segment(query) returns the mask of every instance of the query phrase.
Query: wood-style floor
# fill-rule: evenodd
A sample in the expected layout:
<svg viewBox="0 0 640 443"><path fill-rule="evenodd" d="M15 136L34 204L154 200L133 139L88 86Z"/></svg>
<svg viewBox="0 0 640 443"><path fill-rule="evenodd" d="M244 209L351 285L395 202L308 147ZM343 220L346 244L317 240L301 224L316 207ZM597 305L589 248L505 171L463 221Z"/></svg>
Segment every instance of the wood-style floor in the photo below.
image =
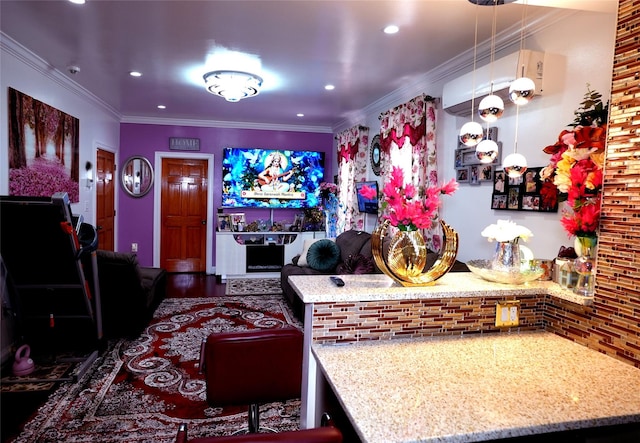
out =
<svg viewBox="0 0 640 443"><path fill-rule="evenodd" d="M1 419L0 430L2 442L7 442L16 437L23 425L47 399L50 392L29 392L25 393L6 393L0 394L0 407ZM215 276L202 274L169 273L167 279L166 298L172 298L225 296L226 284L218 282Z"/></svg>

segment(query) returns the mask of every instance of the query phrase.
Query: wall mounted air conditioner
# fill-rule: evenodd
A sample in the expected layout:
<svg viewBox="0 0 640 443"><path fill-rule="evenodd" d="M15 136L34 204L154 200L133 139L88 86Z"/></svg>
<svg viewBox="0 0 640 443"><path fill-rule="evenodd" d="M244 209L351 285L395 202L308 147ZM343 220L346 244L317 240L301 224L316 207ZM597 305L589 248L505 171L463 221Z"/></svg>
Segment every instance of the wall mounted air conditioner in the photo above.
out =
<svg viewBox="0 0 640 443"><path fill-rule="evenodd" d="M508 55L476 69L475 74L475 112L477 112L477 107L481 100L490 93L492 77L493 79L493 93L501 97L506 103L510 102L508 98L508 92L510 84L515 79L523 76L532 79L536 85L535 95L542 94L542 85L544 61L544 52L528 50L521 50ZM451 114L461 116L470 116L474 80L472 71L444 84L442 100L444 110Z"/></svg>

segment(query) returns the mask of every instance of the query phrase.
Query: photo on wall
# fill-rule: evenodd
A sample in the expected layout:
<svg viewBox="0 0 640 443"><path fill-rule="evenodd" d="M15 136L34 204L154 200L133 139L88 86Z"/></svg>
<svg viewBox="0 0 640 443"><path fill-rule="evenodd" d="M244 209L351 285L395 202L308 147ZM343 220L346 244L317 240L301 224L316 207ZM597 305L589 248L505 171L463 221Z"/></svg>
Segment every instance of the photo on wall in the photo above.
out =
<svg viewBox="0 0 640 443"><path fill-rule="evenodd" d="M9 102L9 129L8 133L9 195L50 197L57 192L67 192L70 202L75 203L79 202L79 181L80 175L79 154L79 119L72 116L12 88L8 88ZM88 161L84 169L89 170L91 165Z"/></svg>
<svg viewBox="0 0 640 443"><path fill-rule="evenodd" d="M555 185L551 181L541 179L540 174L543 169L542 167L529 168L521 177L509 177L504 170L497 170L493 171L493 189L491 203L491 209L502 210L511 210L541 212L558 212L558 191Z"/></svg>

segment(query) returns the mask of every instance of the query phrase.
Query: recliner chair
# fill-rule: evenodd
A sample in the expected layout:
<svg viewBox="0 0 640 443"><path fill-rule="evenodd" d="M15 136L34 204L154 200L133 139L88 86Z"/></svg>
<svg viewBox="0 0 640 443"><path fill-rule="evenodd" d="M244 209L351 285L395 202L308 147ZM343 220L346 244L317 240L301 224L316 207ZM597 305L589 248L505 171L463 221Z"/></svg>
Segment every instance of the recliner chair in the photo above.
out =
<svg viewBox="0 0 640 443"><path fill-rule="evenodd" d="M201 370L205 373L207 402L214 407L249 405L248 418L249 433L259 432L259 404L293 399L301 397L302 371L303 333L292 327L274 329L260 329L238 332L210 334L203 343L201 354Z"/></svg>
<svg viewBox="0 0 640 443"><path fill-rule="evenodd" d="M270 442L293 443L342 443L343 437L339 429L329 424L322 427L310 429L277 433L271 433L249 434L228 436L208 437L198 438L189 440L187 434L187 425L183 423L179 427L175 443L255 443Z"/></svg>

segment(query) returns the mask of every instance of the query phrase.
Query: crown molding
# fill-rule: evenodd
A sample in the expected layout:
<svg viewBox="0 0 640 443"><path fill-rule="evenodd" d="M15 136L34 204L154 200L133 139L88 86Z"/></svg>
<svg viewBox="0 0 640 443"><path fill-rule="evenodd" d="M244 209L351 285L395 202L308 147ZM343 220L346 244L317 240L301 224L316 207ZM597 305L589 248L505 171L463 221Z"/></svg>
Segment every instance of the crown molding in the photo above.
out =
<svg viewBox="0 0 640 443"><path fill-rule="evenodd" d="M191 126L194 127L209 127L233 129L250 129L276 131L304 132L321 133L333 133L332 128L327 126L315 126L287 125L245 122L206 120L180 119L126 116L121 117L121 123L160 125Z"/></svg>
<svg viewBox="0 0 640 443"><path fill-rule="evenodd" d="M43 59L19 43L14 40L4 32L0 31L0 50L14 57L32 69L55 83L69 92L97 107L101 108L118 120L121 118L120 113L114 108L89 91L70 79Z"/></svg>

